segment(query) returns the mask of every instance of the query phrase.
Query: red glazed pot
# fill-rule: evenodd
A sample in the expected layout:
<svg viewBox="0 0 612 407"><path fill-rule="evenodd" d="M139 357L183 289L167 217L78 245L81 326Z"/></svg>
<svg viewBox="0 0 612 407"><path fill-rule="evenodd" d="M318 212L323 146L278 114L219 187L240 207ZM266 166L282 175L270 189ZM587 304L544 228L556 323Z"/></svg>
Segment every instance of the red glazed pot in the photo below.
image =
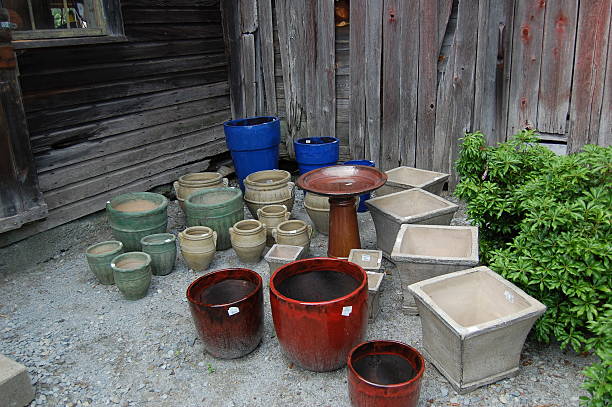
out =
<svg viewBox="0 0 612 407"><path fill-rule="evenodd" d="M416 407L418 403L422 377L425 370L424 358L417 350L401 342L389 341L369 341L356 346L350 353L348 359L348 378L349 394L352 406L357 407Z"/></svg>
<svg viewBox="0 0 612 407"><path fill-rule="evenodd" d="M193 282L188 288L186 294L196 329L206 351L213 356L218 358L229 359L241 357L253 351L261 341L263 334L263 301L262 278L254 271L242 268L231 268L220 270L204 275Z"/></svg>
<svg viewBox="0 0 612 407"><path fill-rule="evenodd" d="M270 281L270 298L273 320L277 336L285 356L298 365L308 370L320 372L335 370L345 366L349 351L362 340L366 333L368 312L367 305L367 275L361 267L348 261L329 258L311 258L290 263L279 268L273 275ZM315 298L326 293L330 297L323 300L312 301L305 297ZM301 278L302 285L295 283L288 292L286 285ZM343 277L330 282L327 276ZM313 275L317 275L315 280L303 280ZM350 281L347 286L339 283ZM339 273L324 274L330 271Z"/></svg>

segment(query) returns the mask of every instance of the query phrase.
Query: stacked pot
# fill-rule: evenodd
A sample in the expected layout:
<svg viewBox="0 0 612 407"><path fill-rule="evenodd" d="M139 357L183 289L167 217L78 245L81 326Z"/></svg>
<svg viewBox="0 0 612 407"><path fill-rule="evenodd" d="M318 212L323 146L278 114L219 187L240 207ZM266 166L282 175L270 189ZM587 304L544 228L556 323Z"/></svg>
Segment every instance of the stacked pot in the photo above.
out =
<svg viewBox="0 0 612 407"><path fill-rule="evenodd" d="M265 170L252 173L244 179L245 193L244 200L252 216L257 218L258 210L267 205L284 205L289 213L292 211L294 200L294 194L295 184L290 181L291 177L289 172L282 170Z"/></svg>
<svg viewBox="0 0 612 407"><path fill-rule="evenodd" d="M184 211L184 201L193 193L206 189L224 187L228 187L228 178L223 178L221 174L217 172L203 172L201 173L191 173L183 175L173 184L176 196L180 206Z"/></svg>

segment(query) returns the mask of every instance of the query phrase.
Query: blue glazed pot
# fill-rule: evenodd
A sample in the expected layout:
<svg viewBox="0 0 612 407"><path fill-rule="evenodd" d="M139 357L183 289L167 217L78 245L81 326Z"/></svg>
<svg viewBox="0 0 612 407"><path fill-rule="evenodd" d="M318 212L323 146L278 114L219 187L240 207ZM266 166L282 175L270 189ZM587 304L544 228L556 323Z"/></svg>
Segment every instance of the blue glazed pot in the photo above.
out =
<svg viewBox="0 0 612 407"><path fill-rule="evenodd" d="M374 161L368 160L351 160L343 163L343 165L360 165L364 166L375 167ZM370 199L370 193L360 195L360 200L359 205L357 211L360 212L367 212L368 209L365 203L366 200Z"/></svg>
<svg viewBox="0 0 612 407"><path fill-rule="evenodd" d="M304 174L317 168L335 165L339 158L339 139L334 137L310 137L308 138L302 138L294 141L294 148L300 174Z"/></svg>
<svg viewBox="0 0 612 407"><path fill-rule="evenodd" d="M278 169L279 151L279 146L281 138L279 118L270 116L262 116L230 120L224 123L224 130L227 146L231 153L232 158L241 189L244 191L243 179L247 177L251 173L263 170Z"/></svg>

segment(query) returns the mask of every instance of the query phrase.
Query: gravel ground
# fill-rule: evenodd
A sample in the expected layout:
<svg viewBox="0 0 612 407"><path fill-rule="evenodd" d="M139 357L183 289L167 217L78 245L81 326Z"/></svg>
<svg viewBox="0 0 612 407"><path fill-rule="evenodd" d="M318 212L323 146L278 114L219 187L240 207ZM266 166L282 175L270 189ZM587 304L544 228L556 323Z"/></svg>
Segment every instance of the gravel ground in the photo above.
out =
<svg viewBox="0 0 612 407"><path fill-rule="evenodd" d="M186 286L200 274L188 270L179 254L174 273L163 277L154 277L148 296L136 302L124 301L116 287L99 285L88 268L83 253L85 247L96 241L83 241L48 261L24 270L0 271L0 352L27 366L36 388L36 398L32 405L91 406L107 405L142 406L348 406L346 369L325 373L314 373L300 369L283 357L273 329L266 283L265 290L265 334L262 344L245 358L227 361L215 359L205 353L194 329L185 297ZM583 379L580 371L595 360L559 350L557 346L543 346L529 339L523 351L520 375L459 396L431 364L427 364L419 406L578 406L578 397L584 393L579 387ZM385 261L386 277L381 298L382 311L377 320L369 325L367 339L398 339L418 348L422 347L419 316L405 316L400 309L401 293L398 276L392 263ZM363 248L375 248L375 233L370 214L359 214ZM242 266L231 249L217 254L211 269ZM174 200L169 207L169 229L173 234L183 229L184 220ZM315 235L311 249L311 255L325 255L327 236ZM296 218L308 220L302 205L302 194L298 191L294 213ZM257 265L246 266L260 273L267 283L269 276L267 265L263 259ZM109 227L102 227L95 236L98 242L111 237ZM453 223L465 223L465 216L459 212Z"/></svg>

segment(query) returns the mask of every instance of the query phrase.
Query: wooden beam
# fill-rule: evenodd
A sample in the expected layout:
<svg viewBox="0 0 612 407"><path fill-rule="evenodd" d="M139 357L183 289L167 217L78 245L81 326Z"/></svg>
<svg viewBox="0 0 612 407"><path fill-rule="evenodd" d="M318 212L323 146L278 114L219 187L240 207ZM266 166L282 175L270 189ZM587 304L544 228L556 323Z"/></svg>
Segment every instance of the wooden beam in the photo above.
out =
<svg viewBox="0 0 612 407"><path fill-rule="evenodd" d="M400 164L404 166L415 167L417 143L417 128L419 65L414 57L420 53L419 44L419 5L417 1L402 2L401 9L401 39L399 47L400 86L399 117L399 142Z"/></svg>
<svg viewBox="0 0 612 407"><path fill-rule="evenodd" d="M367 5L372 2L365 0L352 0L350 3L350 64L351 68L350 75L349 109L349 144L351 155L354 159L358 159L365 158L365 137L366 127L365 104L366 94L365 90L368 79L365 74L366 52L366 31L368 27L366 24ZM339 97L338 86L336 88L336 96Z"/></svg>

